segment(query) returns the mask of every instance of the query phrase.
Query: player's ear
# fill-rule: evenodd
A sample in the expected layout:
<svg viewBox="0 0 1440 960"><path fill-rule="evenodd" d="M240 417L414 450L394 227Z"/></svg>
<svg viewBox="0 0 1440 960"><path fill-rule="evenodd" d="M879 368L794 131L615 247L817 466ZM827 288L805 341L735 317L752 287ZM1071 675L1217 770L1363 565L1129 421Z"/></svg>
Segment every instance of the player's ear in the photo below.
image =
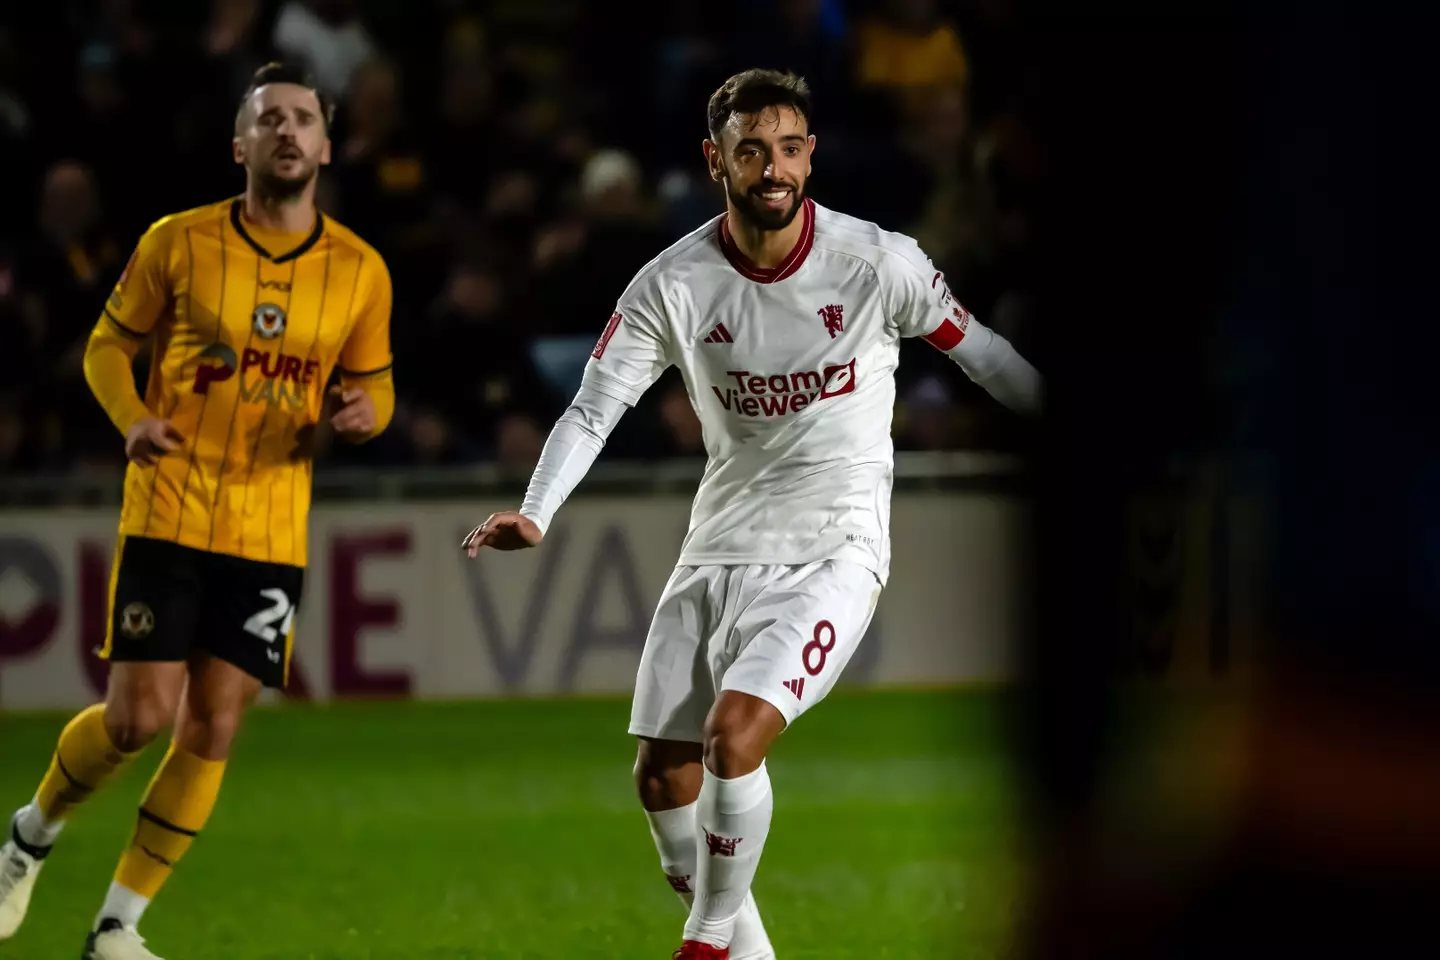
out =
<svg viewBox="0 0 1440 960"><path fill-rule="evenodd" d="M807 171L806 176L808 177L812 174L813 169L810 163L810 159L813 155L816 144L816 138L814 134L809 134L807 140Z"/></svg>
<svg viewBox="0 0 1440 960"><path fill-rule="evenodd" d="M245 153L242 139L239 136L232 138L232 151L234 162L237 164L243 165L245 161Z"/></svg>
<svg viewBox="0 0 1440 960"><path fill-rule="evenodd" d="M320 165L328 165L331 161L332 143L328 135L323 144L320 159Z"/></svg>
<svg viewBox="0 0 1440 960"><path fill-rule="evenodd" d="M721 162L719 146L713 141L707 138L702 144L702 150L706 159L708 172L712 181L721 182L725 176Z"/></svg>

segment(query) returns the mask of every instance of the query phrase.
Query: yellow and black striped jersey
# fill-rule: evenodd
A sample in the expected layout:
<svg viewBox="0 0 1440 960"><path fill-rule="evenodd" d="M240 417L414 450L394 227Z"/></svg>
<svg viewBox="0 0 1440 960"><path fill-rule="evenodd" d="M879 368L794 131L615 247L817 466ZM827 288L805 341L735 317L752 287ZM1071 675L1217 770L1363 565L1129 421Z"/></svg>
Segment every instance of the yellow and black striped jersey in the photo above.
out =
<svg viewBox="0 0 1440 960"><path fill-rule="evenodd" d="M143 339L153 336L153 353L143 409L135 408L132 390L126 402L111 403L99 387L95 390L122 432L144 415L170 419L184 438L183 448L150 466L129 465L120 532L268 562L305 566L312 465L307 441L323 412L325 386L335 368L347 383L391 390L390 318L392 295L389 271L378 253L351 231L319 213L309 234L285 234L259 228L244 217L242 200L236 199L163 218L145 232L110 297L93 337L124 340L132 357Z"/></svg>

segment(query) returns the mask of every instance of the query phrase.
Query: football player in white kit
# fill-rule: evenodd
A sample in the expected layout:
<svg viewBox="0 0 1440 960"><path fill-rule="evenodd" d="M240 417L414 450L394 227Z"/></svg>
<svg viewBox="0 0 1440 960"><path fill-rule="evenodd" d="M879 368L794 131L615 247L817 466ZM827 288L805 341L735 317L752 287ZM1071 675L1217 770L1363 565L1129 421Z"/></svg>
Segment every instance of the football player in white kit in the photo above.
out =
<svg viewBox="0 0 1440 960"><path fill-rule="evenodd" d="M820 206L804 195L816 138L808 130L809 92L802 78L775 70L750 70L729 79L710 99L704 152L710 177L726 189L726 212L680 240L640 270L621 296L592 353L576 396L551 433L519 511L492 514L463 542L466 554L538 546L555 513L592 464L619 418L671 363L679 367L702 425L708 458L677 565L660 599L640 662L629 730L640 739L635 777L664 871L690 908L677 958L752 960L775 957L750 890L771 821L772 795L764 758L773 739L830 691L866 631L888 573L894 379L901 337L925 337L1003 404L1026 413L1039 409L1040 376L1007 342L967 314L914 240Z"/></svg>

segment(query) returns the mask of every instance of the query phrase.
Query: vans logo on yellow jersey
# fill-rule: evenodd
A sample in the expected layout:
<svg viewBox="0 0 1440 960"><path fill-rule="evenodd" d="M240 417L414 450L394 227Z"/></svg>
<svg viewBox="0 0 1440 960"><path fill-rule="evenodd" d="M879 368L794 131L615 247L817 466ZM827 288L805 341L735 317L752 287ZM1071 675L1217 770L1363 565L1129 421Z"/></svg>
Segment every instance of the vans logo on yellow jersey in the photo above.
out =
<svg viewBox="0 0 1440 960"><path fill-rule="evenodd" d="M271 303L263 303L256 306L253 315L255 333L266 339L271 339L280 335L285 331L286 317L284 310L278 305Z"/></svg>
<svg viewBox="0 0 1440 960"><path fill-rule="evenodd" d="M197 394L207 394L212 384L228 380L240 373L238 388L241 401L249 403L265 402L272 407L284 406L296 411L304 410L320 371L320 362L280 352L269 352L247 347L238 361L235 352L225 344L216 342L201 352L193 387Z"/></svg>

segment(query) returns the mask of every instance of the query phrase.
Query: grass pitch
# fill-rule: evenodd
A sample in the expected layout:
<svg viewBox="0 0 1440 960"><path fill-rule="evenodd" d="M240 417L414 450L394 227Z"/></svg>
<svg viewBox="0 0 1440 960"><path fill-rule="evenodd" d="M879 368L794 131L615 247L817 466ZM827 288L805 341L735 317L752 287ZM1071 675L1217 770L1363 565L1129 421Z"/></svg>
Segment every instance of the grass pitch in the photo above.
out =
<svg viewBox="0 0 1440 960"><path fill-rule="evenodd" d="M240 738L215 815L141 925L152 949L170 960L454 960L461 958L668 958L680 942L683 908L663 878L632 784L633 742L625 735L629 701L620 700L349 704L256 710ZM1021 873L997 694L971 692L837 693L802 719L771 753L776 813L754 890L781 960L856 958L997 958L1005 955L1015 920ZM163 751L157 743L127 775L78 812L46 865L25 927L0 948L0 958L76 958L133 823L135 805ZM0 714L0 804L6 813L30 799L66 716Z"/></svg>

